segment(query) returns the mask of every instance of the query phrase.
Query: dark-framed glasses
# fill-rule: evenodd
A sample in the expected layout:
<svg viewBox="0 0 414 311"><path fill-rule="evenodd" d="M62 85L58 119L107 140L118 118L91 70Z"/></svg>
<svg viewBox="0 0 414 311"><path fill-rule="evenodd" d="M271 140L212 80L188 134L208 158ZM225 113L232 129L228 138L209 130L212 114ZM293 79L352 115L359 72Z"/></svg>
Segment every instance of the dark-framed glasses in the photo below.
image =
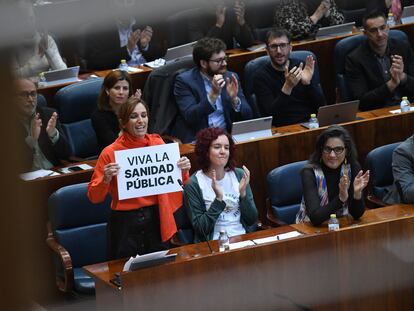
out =
<svg viewBox="0 0 414 311"><path fill-rule="evenodd" d="M37 91L35 90L33 91L22 91L17 93L18 96L22 98L26 98L25 99L30 97L35 98L37 97Z"/></svg>
<svg viewBox="0 0 414 311"><path fill-rule="evenodd" d="M228 56L224 56L226 57L215 59L211 59L208 61L214 62L219 65L221 65L225 62L227 63L229 59L229 57Z"/></svg>
<svg viewBox="0 0 414 311"><path fill-rule="evenodd" d="M345 147L341 146L330 148L332 147L326 146L322 148L322 150L324 154L331 154L332 150L336 155L339 155L343 153L345 149Z"/></svg>
<svg viewBox="0 0 414 311"><path fill-rule="evenodd" d="M278 44L272 44L268 45L268 48L271 50L277 50L279 48L283 50L287 48L290 44L291 43L280 43Z"/></svg>

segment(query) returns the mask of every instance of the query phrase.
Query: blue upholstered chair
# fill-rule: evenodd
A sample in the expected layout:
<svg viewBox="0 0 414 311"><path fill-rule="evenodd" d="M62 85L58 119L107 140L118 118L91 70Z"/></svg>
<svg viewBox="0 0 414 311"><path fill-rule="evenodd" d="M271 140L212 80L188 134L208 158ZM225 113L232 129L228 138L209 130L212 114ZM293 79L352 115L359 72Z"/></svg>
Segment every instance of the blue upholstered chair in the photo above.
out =
<svg viewBox="0 0 414 311"><path fill-rule="evenodd" d="M87 80L67 86L59 90L55 95L54 100L59 116L60 121L70 144L72 155L79 158L86 159L92 159L97 157L98 153L97 138L90 119L91 114L97 108L97 100L102 84L103 80L99 78Z"/></svg>
<svg viewBox="0 0 414 311"><path fill-rule="evenodd" d="M266 55L254 59L250 61L245 65L244 72L244 81L243 90L246 97L253 111L254 117L260 117L261 113L254 93L253 86L258 70L270 62L270 57ZM317 62L316 56L310 51L299 50L297 51L292 51L290 56L293 58L297 58L303 60L305 62L308 55L312 55L315 60L315 69L314 71L315 79L320 80L319 68Z"/></svg>
<svg viewBox="0 0 414 311"><path fill-rule="evenodd" d="M87 183L82 183L63 187L55 192L49 197L48 204L48 210L49 216L47 244L55 253L56 263L56 284L61 291L68 292L74 292L82 294L93 294L95 287L93 279L86 274L81 266L107 261L107 237L106 228L109 215L111 199L109 195L103 203L97 204L92 204L87 197Z"/></svg>
<svg viewBox="0 0 414 311"><path fill-rule="evenodd" d="M339 91L340 102L349 101L354 99L351 94L346 81L345 70L346 57L350 53L357 47L361 45L366 39L366 35L358 35L347 37L337 42L334 51L334 63L336 75L336 86ZM392 30L388 33L390 38L394 38L400 40L404 40L408 41L407 35L403 32L398 30Z"/></svg>
<svg viewBox="0 0 414 311"><path fill-rule="evenodd" d="M308 161L300 161L284 165L276 168L267 174L267 191L268 195L267 204L267 217L270 222L277 225L291 224L295 222L296 215L299 209L303 193L300 172L307 162Z"/></svg>
<svg viewBox="0 0 414 311"><path fill-rule="evenodd" d="M37 105L41 107L47 107L47 103L46 99L42 94L38 93L37 96Z"/></svg>
<svg viewBox="0 0 414 311"><path fill-rule="evenodd" d="M370 151L366 157L365 164L365 168L370 170L370 179L368 187L368 199L373 203L378 206L386 206L382 201L385 194L385 189L389 187L393 184L392 161L392 156L394 149L401 143L399 142L378 147Z"/></svg>
<svg viewBox="0 0 414 311"><path fill-rule="evenodd" d="M184 205L174 213L175 222L176 220L177 231L171 240L171 243L176 246L184 245L193 243L194 237L194 231L187 211L187 207Z"/></svg>

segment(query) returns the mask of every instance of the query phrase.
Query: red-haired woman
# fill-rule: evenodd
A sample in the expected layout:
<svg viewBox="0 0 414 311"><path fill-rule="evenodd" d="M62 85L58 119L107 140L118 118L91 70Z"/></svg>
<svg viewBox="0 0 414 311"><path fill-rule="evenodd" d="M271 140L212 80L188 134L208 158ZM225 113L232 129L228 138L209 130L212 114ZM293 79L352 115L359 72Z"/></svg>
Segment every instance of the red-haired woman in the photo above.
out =
<svg viewBox="0 0 414 311"><path fill-rule="evenodd" d="M229 134L220 128L207 128L198 132L195 151L200 170L192 175L184 191L185 200L195 232L194 242L214 239L218 239L219 234L222 229L226 230L229 236L239 235L249 231L249 227L255 224L258 215L249 183L250 179L250 171L243 165L243 169L235 168L234 154L235 150L234 142Z"/></svg>

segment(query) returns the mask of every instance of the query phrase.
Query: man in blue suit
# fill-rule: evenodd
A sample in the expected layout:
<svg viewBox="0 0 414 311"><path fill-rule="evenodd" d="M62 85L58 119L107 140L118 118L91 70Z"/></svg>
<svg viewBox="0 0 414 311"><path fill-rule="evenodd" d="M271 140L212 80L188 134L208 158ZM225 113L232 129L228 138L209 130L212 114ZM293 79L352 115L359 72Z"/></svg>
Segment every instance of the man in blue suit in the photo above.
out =
<svg viewBox="0 0 414 311"><path fill-rule="evenodd" d="M208 127L217 127L224 128L230 133L232 122L244 120L248 119L252 117L252 111L243 94L237 74L227 71L227 57L225 53L226 45L220 39L212 38L203 38L196 43L193 50L193 59L197 67L179 74L176 78L174 88L174 94L180 113L179 117L176 124L176 130L174 134L178 137L185 143L193 141L197 132L202 129Z"/></svg>

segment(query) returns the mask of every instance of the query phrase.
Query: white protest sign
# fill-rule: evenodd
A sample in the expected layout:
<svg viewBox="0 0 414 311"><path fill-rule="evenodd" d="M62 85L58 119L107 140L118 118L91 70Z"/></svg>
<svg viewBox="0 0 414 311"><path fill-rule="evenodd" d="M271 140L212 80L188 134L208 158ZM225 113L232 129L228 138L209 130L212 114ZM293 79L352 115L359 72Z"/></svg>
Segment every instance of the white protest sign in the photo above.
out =
<svg viewBox="0 0 414 311"><path fill-rule="evenodd" d="M115 151L115 161L121 167L117 178L118 194L120 200L139 197L159 194L172 192L181 191L182 189L177 180L182 178L180 169L178 168L177 163L180 157L178 143L173 143L154 146Z"/></svg>

